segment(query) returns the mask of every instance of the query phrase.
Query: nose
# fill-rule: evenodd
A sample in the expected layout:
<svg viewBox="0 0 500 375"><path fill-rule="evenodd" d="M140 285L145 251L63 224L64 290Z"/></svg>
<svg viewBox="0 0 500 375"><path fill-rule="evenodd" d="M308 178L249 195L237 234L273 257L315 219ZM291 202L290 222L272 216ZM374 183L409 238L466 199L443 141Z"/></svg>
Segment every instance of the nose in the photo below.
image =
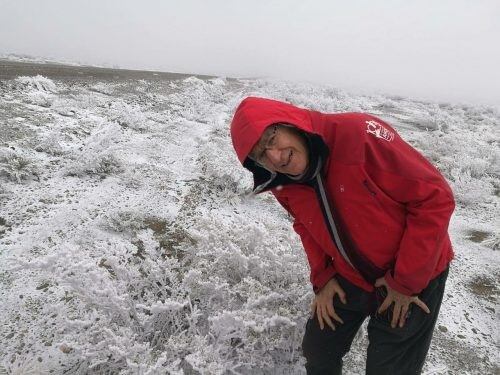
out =
<svg viewBox="0 0 500 375"><path fill-rule="evenodd" d="M272 148L266 150L266 156L273 166L279 166L281 159L281 153L279 149Z"/></svg>

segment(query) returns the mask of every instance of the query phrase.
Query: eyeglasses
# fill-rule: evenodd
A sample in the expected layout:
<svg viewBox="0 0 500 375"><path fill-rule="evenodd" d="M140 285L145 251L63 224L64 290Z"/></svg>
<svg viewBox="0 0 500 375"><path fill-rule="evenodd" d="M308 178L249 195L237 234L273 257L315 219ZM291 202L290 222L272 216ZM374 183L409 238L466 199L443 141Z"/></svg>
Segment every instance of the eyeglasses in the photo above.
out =
<svg viewBox="0 0 500 375"><path fill-rule="evenodd" d="M278 125L274 125L267 128L262 135L260 140L257 144L253 149L248 157L257 163L262 166L265 166L267 161L266 151L274 148L276 144L276 141L278 133Z"/></svg>

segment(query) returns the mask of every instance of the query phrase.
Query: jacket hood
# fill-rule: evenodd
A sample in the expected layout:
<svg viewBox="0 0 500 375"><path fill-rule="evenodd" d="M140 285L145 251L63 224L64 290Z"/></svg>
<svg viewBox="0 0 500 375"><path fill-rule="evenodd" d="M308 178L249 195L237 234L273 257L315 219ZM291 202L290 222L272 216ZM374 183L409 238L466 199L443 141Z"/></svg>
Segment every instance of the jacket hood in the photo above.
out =
<svg viewBox="0 0 500 375"><path fill-rule="evenodd" d="M318 160L320 154L324 161L328 154L328 149L321 137L314 132L311 111L299 108L287 103L269 99L254 97L248 97L242 101L236 110L231 125L231 134L233 146L242 165L253 173L254 181L254 194L282 185L297 183L286 175L278 173L272 173L251 160L248 156L253 147L259 140L266 128L272 124L281 123L292 125L302 133L308 144L309 161Z"/></svg>
<svg viewBox="0 0 500 375"><path fill-rule="evenodd" d="M313 132L310 113L308 110L299 108L287 103L269 99L254 97L246 97L240 104L236 110L231 125L231 136L234 148L240 162L244 164L247 157L251 150L258 141L266 128L272 124L281 123L285 123L293 125L299 129L309 133Z"/></svg>

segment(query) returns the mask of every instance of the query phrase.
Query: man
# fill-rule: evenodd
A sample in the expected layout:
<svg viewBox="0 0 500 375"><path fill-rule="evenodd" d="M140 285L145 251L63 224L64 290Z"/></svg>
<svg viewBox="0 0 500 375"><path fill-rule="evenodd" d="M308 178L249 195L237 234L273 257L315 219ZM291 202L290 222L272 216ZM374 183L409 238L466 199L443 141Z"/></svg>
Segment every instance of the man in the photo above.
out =
<svg viewBox="0 0 500 375"><path fill-rule="evenodd" d="M342 360L362 322L369 316L368 334L370 343L368 347L366 373L379 375L398 374L419 374L423 366L442 299L449 263L454 255L447 231L449 220L454 208L453 195L444 178L425 158L409 145L384 121L368 114L355 113L325 114L296 107L287 103L261 98L249 97L241 102L230 125L233 145L241 164L253 173L256 193L270 191L294 219L293 227L300 237L308 258L311 272L310 279L316 294L312 306L313 317L308 320L302 346L308 374L342 374Z"/></svg>

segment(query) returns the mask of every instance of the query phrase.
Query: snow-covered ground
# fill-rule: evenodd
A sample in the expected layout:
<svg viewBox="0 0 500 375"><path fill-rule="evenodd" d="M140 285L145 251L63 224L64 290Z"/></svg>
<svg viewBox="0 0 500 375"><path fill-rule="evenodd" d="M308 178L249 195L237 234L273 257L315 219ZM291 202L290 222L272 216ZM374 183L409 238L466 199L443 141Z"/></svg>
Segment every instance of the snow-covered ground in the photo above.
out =
<svg viewBox="0 0 500 375"><path fill-rule="evenodd" d="M500 113L494 108L415 101L399 97L355 95L327 86L256 80L201 79L197 78L98 81L94 79L56 80L41 76L0 80L0 374L304 374L300 344L312 297L306 258L285 212L268 194L250 195L251 177L240 166L233 151L228 133L229 118L240 100L249 94L270 97L325 112L362 111L378 115L393 124L403 136L438 166L454 189L458 205L450 227L456 255L424 374L499 374L499 247L500 153L499 149ZM356 338L345 364L345 374L364 374L365 327Z"/></svg>

